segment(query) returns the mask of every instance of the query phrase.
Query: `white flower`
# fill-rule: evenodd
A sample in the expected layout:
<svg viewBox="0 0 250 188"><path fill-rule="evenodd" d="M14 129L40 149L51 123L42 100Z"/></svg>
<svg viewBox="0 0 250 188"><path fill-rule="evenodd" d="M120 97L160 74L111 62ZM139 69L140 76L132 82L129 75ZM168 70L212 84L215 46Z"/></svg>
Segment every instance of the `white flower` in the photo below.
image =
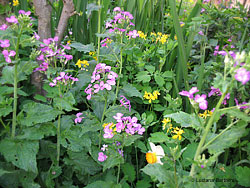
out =
<svg viewBox="0 0 250 188"><path fill-rule="evenodd" d="M157 146L156 147L153 143L149 142L151 149L152 150L147 153L146 154L146 158L147 162L151 164L158 163L162 165L163 165L163 164L160 159L164 157L165 155L163 148L159 145Z"/></svg>

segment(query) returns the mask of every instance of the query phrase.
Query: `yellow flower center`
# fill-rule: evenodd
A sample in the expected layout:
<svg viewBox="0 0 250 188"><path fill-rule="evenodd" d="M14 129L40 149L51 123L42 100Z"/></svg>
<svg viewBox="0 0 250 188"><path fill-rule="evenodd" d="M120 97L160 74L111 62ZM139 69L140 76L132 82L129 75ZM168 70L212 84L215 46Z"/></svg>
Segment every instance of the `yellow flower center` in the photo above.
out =
<svg viewBox="0 0 250 188"><path fill-rule="evenodd" d="M155 151L154 153L149 152L147 153L146 154L146 159L149 164L153 164L156 163L157 159Z"/></svg>

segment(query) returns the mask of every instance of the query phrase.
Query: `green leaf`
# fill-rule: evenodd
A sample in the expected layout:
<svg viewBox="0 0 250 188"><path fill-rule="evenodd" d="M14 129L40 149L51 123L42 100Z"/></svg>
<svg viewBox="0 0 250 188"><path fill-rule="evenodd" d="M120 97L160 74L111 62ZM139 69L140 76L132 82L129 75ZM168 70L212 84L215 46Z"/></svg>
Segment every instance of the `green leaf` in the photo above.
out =
<svg viewBox="0 0 250 188"><path fill-rule="evenodd" d="M154 132L156 133L151 133L150 136L149 141L155 143L159 143L167 141L170 139L167 134L166 134L162 132Z"/></svg>
<svg viewBox="0 0 250 188"><path fill-rule="evenodd" d="M157 84L161 87L163 86L165 82L163 77L161 75L155 74L154 77Z"/></svg>
<svg viewBox="0 0 250 188"><path fill-rule="evenodd" d="M63 97L58 97L54 98L53 103L56 108L63 110L68 111L68 112L74 110L78 110L72 106L75 104L75 100L73 94L71 92L67 92Z"/></svg>
<svg viewBox="0 0 250 188"><path fill-rule="evenodd" d="M23 112L27 113L26 114L26 116L20 120L20 123L25 126L31 126L35 124L48 122L53 120L57 118L58 115L62 113L61 111L54 109L50 106L43 104L32 102L30 102L24 105L23 106Z"/></svg>
<svg viewBox="0 0 250 188"><path fill-rule="evenodd" d="M125 84L127 85L123 86L122 90L124 91L127 96L132 97L138 97L142 99L142 95L134 86L130 84Z"/></svg>
<svg viewBox="0 0 250 188"><path fill-rule="evenodd" d="M128 163L124 163L126 164L123 164L121 168L125 176L128 176L128 180L129 182L133 182L135 180L136 174L135 170L133 165Z"/></svg>
<svg viewBox="0 0 250 188"><path fill-rule="evenodd" d="M100 165L93 160L86 152L86 151L77 152L67 151L68 155L68 157L65 157L64 160L65 165L69 165L72 166L73 170L80 176L87 175L85 174L93 175L101 171L101 169Z"/></svg>
<svg viewBox="0 0 250 188"><path fill-rule="evenodd" d="M120 164L124 163L124 158L120 156L121 155L116 152L115 152L111 154L110 154L105 162L104 161L103 167L103 171L104 171L111 168L119 165Z"/></svg>
<svg viewBox="0 0 250 188"><path fill-rule="evenodd" d="M166 110L166 107L163 107L163 106L159 104L155 104L153 107L155 111L162 111Z"/></svg>
<svg viewBox="0 0 250 188"><path fill-rule="evenodd" d="M239 121L235 126L230 129L226 131L219 137L207 147L209 151L210 154L214 154L219 153L223 151L227 148L234 144L234 143L238 141L239 138L243 136L246 132L245 126L246 128L247 124L247 123L243 121Z"/></svg>
<svg viewBox="0 0 250 188"><path fill-rule="evenodd" d="M114 184L115 185L113 182L101 181L97 181L95 182L90 184L85 187L86 188L114 188Z"/></svg>
<svg viewBox="0 0 250 188"><path fill-rule="evenodd" d="M197 116L195 114L191 114L191 115L181 111L179 112L165 115L164 117L168 117L174 119L174 121L175 121L181 125L181 127L192 127L197 130L201 128L203 126L201 126Z"/></svg>
<svg viewBox="0 0 250 188"><path fill-rule="evenodd" d="M46 97L42 96L43 95L36 94L34 97L34 99L39 100L37 101L45 102L46 104L47 100Z"/></svg>
<svg viewBox="0 0 250 188"><path fill-rule="evenodd" d="M2 97L0 94L0 117L2 116L4 117L11 113L12 111L12 104L11 106L13 99L14 98L8 98Z"/></svg>
<svg viewBox="0 0 250 188"><path fill-rule="evenodd" d="M143 180L139 180L141 181L137 181L136 186L136 188L151 188L152 185L151 185L149 181Z"/></svg>
<svg viewBox="0 0 250 188"><path fill-rule="evenodd" d="M219 114L224 114L226 113L233 117L235 117L239 119L241 119L247 122L249 122L250 120L250 119L249 115L243 112L242 112L238 109L227 109L223 110L223 109L219 111L221 113Z"/></svg>
<svg viewBox="0 0 250 188"><path fill-rule="evenodd" d="M143 71L139 72L137 75L136 73L136 78L138 82L142 82L141 81L144 83L148 83L151 79L151 76L149 75L147 71Z"/></svg>
<svg viewBox="0 0 250 188"><path fill-rule="evenodd" d="M19 139L34 140L39 140L45 137L46 136L55 136L56 132L56 128L53 123L44 123L46 124L37 125L33 127L27 127L23 129L22 128L22 133L21 133L15 138Z"/></svg>
<svg viewBox="0 0 250 188"><path fill-rule="evenodd" d="M143 136L137 135L131 135L127 136L124 140L124 146L128 146L132 144L138 139L142 137Z"/></svg>
<svg viewBox="0 0 250 188"><path fill-rule="evenodd" d="M0 177L5 174L13 173L11 171L7 171L2 169L0 169Z"/></svg>
<svg viewBox="0 0 250 188"><path fill-rule="evenodd" d="M250 168L246 166L242 167L241 166L237 166L235 170L236 174L236 178L238 182L238 184L239 184L246 187L250 187L250 177L249 179L250 172Z"/></svg>
<svg viewBox="0 0 250 188"><path fill-rule="evenodd" d="M161 183L165 183L170 187L174 187L175 184L174 179L174 172L172 171L166 170L166 169L163 165L156 163L154 164L150 164L146 165L143 169L141 169L144 173L150 176L153 180L157 180Z"/></svg>
<svg viewBox="0 0 250 188"><path fill-rule="evenodd" d="M36 174L37 173L37 169L36 156L38 152L39 148L39 144L38 141L34 141L16 140L5 139L0 142L0 151L3 155L6 160L6 161L10 162L16 166L17 167L23 169L23 170L32 172Z"/></svg>
<svg viewBox="0 0 250 188"><path fill-rule="evenodd" d="M187 147L183 153L182 158L183 158L182 162L185 167L186 167L192 164L191 160L192 161L193 160L198 144L196 143L192 143L188 145L187 146Z"/></svg>
<svg viewBox="0 0 250 188"><path fill-rule="evenodd" d="M152 74L154 71L155 73L155 67L150 65L146 65L145 68L146 69Z"/></svg>
<svg viewBox="0 0 250 188"><path fill-rule="evenodd" d="M77 42L75 42L71 44L70 47L72 47L76 49L77 51L81 52L84 51L82 52L87 52L94 51L94 46L91 44L84 45L84 44Z"/></svg>

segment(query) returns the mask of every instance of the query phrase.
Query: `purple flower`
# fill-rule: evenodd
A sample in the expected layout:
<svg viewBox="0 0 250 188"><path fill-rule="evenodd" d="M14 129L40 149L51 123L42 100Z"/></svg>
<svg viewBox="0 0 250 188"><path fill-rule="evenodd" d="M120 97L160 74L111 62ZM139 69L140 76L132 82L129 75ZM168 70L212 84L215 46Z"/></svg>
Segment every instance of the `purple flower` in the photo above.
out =
<svg viewBox="0 0 250 188"><path fill-rule="evenodd" d="M0 30L5 30L9 27L5 24L4 24L0 26Z"/></svg>
<svg viewBox="0 0 250 188"><path fill-rule="evenodd" d="M208 103L205 99L206 99L206 95L204 94L201 95L201 97L198 93L195 97L195 102L199 103L199 105L200 109L205 110L207 109Z"/></svg>
<svg viewBox="0 0 250 188"><path fill-rule="evenodd" d="M9 57L14 56L17 54L15 53L17 52L13 51L8 52L8 50L3 50L2 53L4 56L6 62L11 63L11 58Z"/></svg>
<svg viewBox="0 0 250 188"><path fill-rule="evenodd" d="M204 10L206 9L202 8L200 13L202 13L206 11Z"/></svg>
<svg viewBox="0 0 250 188"><path fill-rule="evenodd" d="M24 10L19 10L19 14L23 14L28 16L32 13L29 11L25 12Z"/></svg>
<svg viewBox="0 0 250 188"><path fill-rule="evenodd" d="M201 168L204 168L204 165L201 165Z"/></svg>
<svg viewBox="0 0 250 188"><path fill-rule="evenodd" d="M5 40L0 40L0 46L3 48L11 46L10 45L9 40L7 39Z"/></svg>
<svg viewBox="0 0 250 188"><path fill-rule="evenodd" d="M120 7L116 7L112 10L115 12L121 12L121 8Z"/></svg>
<svg viewBox="0 0 250 188"><path fill-rule="evenodd" d="M129 111L131 111L131 107L130 102L126 97L122 95L123 96L119 96L123 99L120 100L121 106L125 106L124 107L129 109Z"/></svg>
<svg viewBox="0 0 250 188"><path fill-rule="evenodd" d="M212 86L211 89L211 90L208 95L208 97L210 97L215 94L218 96L221 96L222 94L220 90L221 89L216 88Z"/></svg>
<svg viewBox="0 0 250 188"><path fill-rule="evenodd" d="M15 16L11 16L11 17L8 18L7 16L6 20L7 22L12 23L16 23L17 24L18 22L17 18Z"/></svg>
<svg viewBox="0 0 250 188"><path fill-rule="evenodd" d="M51 82L53 83L49 83L49 86L53 87L56 86L57 82L57 80L55 79Z"/></svg>
<svg viewBox="0 0 250 188"><path fill-rule="evenodd" d="M68 60L74 59L73 58L73 56L71 55L64 55L64 57Z"/></svg>
<svg viewBox="0 0 250 188"><path fill-rule="evenodd" d="M122 149L118 149L119 154L123 157L124 155L123 154L123 150Z"/></svg>
<svg viewBox="0 0 250 188"><path fill-rule="evenodd" d="M114 131L108 127L110 127L110 125L107 125L104 129L104 133L103 137L106 138L111 138L115 135L112 133Z"/></svg>
<svg viewBox="0 0 250 188"><path fill-rule="evenodd" d="M76 116L77 118L74 120L76 124L78 123L82 123L81 122L84 117L79 117L84 113L77 113Z"/></svg>
<svg viewBox="0 0 250 188"><path fill-rule="evenodd" d="M122 13L131 20L134 18L132 14L129 12L126 11Z"/></svg>
<svg viewBox="0 0 250 188"><path fill-rule="evenodd" d="M111 22L106 22L106 28L112 27L112 26Z"/></svg>
<svg viewBox="0 0 250 188"><path fill-rule="evenodd" d="M250 80L250 72L248 71L244 68L238 68L240 69L236 70L236 72L235 76L234 76L236 80L240 82L244 85Z"/></svg>
<svg viewBox="0 0 250 188"><path fill-rule="evenodd" d="M193 94L197 92L198 92L200 91L196 88L198 87L193 87L189 90L191 91L184 91L184 90L178 93L181 94L179 95L190 97L188 98L193 99Z"/></svg>
<svg viewBox="0 0 250 188"><path fill-rule="evenodd" d="M199 31L198 34L202 36L204 36L204 35L203 31Z"/></svg>
<svg viewBox="0 0 250 188"><path fill-rule="evenodd" d="M115 118L117 122L122 122L122 119L121 119L123 115L122 113L117 113L116 116L113 116L114 120Z"/></svg>
<svg viewBox="0 0 250 188"><path fill-rule="evenodd" d="M40 38L40 37L35 31L33 34L36 40L39 40Z"/></svg>
<svg viewBox="0 0 250 188"><path fill-rule="evenodd" d="M221 55L226 56L227 54L227 52L225 51L218 51L218 54Z"/></svg>
<svg viewBox="0 0 250 188"><path fill-rule="evenodd" d="M228 38L228 42L232 42L231 37L229 40Z"/></svg>
<svg viewBox="0 0 250 188"><path fill-rule="evenodd" d="M134 38L139 37L139 33L138 35L137 30L132 30L134 31L129 31L129 33L127 34L129 37L130 39L131 37Z"/></svg>
<svg viewBox="0 0 250 188"><path fill-rule="evenodd" d="M102 162L106 160L107 158L107 154L106 156L103 152L99 152L98 155L98 161Z"/></svg>

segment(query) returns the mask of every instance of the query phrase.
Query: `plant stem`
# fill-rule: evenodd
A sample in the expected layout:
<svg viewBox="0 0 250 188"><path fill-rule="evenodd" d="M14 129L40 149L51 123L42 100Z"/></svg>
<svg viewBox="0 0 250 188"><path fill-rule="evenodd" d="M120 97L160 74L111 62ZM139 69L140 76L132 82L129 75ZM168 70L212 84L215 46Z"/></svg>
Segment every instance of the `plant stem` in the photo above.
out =
<svg viewBox="0 0 250 188"><path fill-rule="evenodd" d="M176 188L178 188L178 182L176 172L176 160L174 158L174 176L175 180Z"/></svg>
<svg viewBox="0 0 250 188"><path fill-rule="evenodd" d="M98 34L100 34L101 30L101 7L98 12ZM98 43L97 58L97 62L99 63L100 48L100 36L98 36ZM101 0L98 0L98 6L101 6Z"/></svg>
<svg viewBox="0 0 250 188"><path fill-rule="evenodd" d="M59 115L58 119L57 134L57 166L59 166L60 154L60 127L61 119L61 115Z"/></svg>
<svg viewBox="0 0 250 188"><path fill-rule="evenodd" d="M117 180L117 185L119 182L120 170L120 164L119 162L118 167Z"/></svg>
<svg viewBox="0 0 250 188"><path fill-rule="evenodd" d="M137 147L135 146L136 162L136 179L138 182L139 173L138 168L139 170L138 165L138 158L137 151Z"/></svg>
<svg viewBox="0 0 250 188"><path fill-rule="evenodd" d="M206 144L202 147L201 152L205 150L208 146L218 138L226 131L229 129L239 121L236 121L232 123L219 134L212 139Z"/></svg>
<svg viewBox="0 0 250 188"><path fill-rule="evenodd" d="M107 93L105 96L105 103L103 112L101 120L101 127L104 119L104 118L107 105ZM99 149L101 146L101 138L102 140L101 135L101 131L100 129L99 140Z"/></svg>
<svg viewBox="0 0 250 188"><path fill-rule="evenodd" d="M4 123L2 119L2 117L0 117L0 121L6 130L6 125Z"/></svg>
<svg viewBox="0 0 250 188"><path fill-rule="evenodd" d="M197 161L199 155L201 154L203 145L204 145L205 141L210 129L213 124L214 119L215 115L219 109L232 83L232 81L228 86L226 90L222 95L218 103L217 104L212 116L211 117L209 120L204 132L204 133L200 141L195 154L194 161ZM190 175L191 176L193 177L195 173L195 164L193 163L191 168Z"/></svg>
<svg viewBox="0 0 250 188"><path fill-rule="evenodd" d="M17 63L18 65L17 61L19 56L19 45L22 32L23 28L23 25L21 25L20 33L18 35L16 47L16 51L15 62L16 60L14 67L14 97L13 110L12 125L12 129L11 138L15 138L16 123L17 109L17 104L18 100L17 91L18 78Z"/></svg>

